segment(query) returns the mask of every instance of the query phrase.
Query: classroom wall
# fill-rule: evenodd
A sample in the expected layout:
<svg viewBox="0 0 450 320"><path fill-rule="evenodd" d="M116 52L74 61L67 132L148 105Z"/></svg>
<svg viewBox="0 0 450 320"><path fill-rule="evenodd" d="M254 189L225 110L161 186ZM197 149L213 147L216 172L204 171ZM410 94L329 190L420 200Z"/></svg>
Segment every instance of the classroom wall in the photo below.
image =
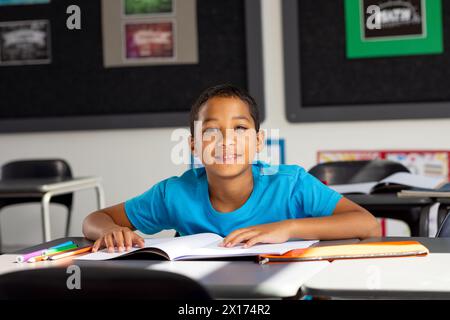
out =
<svg viewBox="0 0 450 320"><path fill-rule="evenodd" d="M170 153L175 143L170 140L172 129L149 129L147 130L124 130L0 135L0 164L19 158L41 158L60 157L68 160L76 176L98 175L103 178L107 205L111 205L125 200L144 191L153 184L169 176L181 174L188 166L171 164ZM284 115L284 106L281 10L281 0L262 0L262 10L264 53L266 108L266 121L262 124L263 128L280 128L280 136L286 139L286 159L288 163L296 163L308 168L314 165L317 150L332 149L450 149L450 119L386 121L292 124L286 121ZM0 220L3 242L8 248L27 246L42 241L39 205L22 205L1 210ZM94 191L89 190L75 193L73 224L71 230L71 235L81 235L81 223L84 217L96 208ZM51 209L52 225L52 236L57 237L63 236L65 217L64 209L55 204Z"/></svg>

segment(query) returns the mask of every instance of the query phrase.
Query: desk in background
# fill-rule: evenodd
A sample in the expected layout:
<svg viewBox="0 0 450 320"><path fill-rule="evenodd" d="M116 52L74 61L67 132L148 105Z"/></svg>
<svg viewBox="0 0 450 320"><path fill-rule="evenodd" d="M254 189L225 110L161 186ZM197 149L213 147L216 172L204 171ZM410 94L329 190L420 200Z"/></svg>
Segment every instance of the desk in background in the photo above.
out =
<svg viewBox="0 0 450 320"><path fill-rule="evenodd" d="M350 194L344 196L347 198L370 211L378 218L388 218L401 220L408 224L411 231L411 236L416 237L429 237L429 224L430 208L437 202L430 198L400 198L395 194L378 194L370 195ZM407 212L411 209L416 209L417 212Z"/></svg>

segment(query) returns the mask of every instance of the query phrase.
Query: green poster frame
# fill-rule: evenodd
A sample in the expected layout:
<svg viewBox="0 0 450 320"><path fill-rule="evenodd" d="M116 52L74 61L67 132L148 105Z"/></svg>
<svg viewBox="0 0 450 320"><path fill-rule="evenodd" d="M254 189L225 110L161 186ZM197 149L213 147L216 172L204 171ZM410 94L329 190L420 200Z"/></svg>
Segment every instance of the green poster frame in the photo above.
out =
<svg viewBox="0 0 450 320"><path fill-rule="evenodd" d="M422 4L425 12L424 31L424 35L386 37L374 39L364 39L362 0L345 0L346 47L347 51L347 58L351 59L358 58L383 57L424 54L439 54L443 52L443 38L442 7L441 0L422 0Z"/></svg>

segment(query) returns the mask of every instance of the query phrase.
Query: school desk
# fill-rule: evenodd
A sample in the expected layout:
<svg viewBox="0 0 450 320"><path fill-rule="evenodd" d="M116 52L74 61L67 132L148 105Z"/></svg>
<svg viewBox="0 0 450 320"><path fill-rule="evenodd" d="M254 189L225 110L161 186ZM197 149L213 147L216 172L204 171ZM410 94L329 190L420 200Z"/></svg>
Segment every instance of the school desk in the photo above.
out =
<svg viewBox="0 0 450 320"><path fill-rule="evenodd" d="M299 290L304 281L327 266L329 262L325 261L304 263L274 264L258 265L253 259L244 261L172 261L136 260L94 261L83 261L73 260L69 258L53 262L49 261L34 263L12 263L17 255L51 247L67 241L72 241L82 247L93 243L84 238L68 237L25 249L12 254L0 256L0 274L31 268L42 268L55 266L66 267L72 264L76 264L80 266L96 266L109 267L118 266L130 268L152 269L173 272L185 275L201 283L214 298L262 298L283 299L298 298ZM328 241L319 243L316 245L326 245L354 243L360 240L345 240L343 241Z"/></svg>
<svg viewBox="0 0 450 320"><path fill-rule="evenodd" d="M331 263L328 268L320 272L305 282L302 287L302 293L313 296L329 298L346 299L450 299L450 253L432 253L424 257L390 258L350 260L342 260Z"/></svg>
<svg viewBox="0 0 450 320"><path fill-rule="evenodd" d="M411 236L418 237L428 237L429 227L428 222L431 206L437 202L430 198L400 198L395 194L376 194L370 195L354 194L352 195L345 195L345 197L365 208L377 217L391 218L401 220L408 224L411 231ZM414 209L415 208L420 211L417 215L407 214L403 211L410 209ZM384 214L377 214L381 211ZM404 212L398 212L397 210L400 210Z"/></svg>
<svg viewBox="0 0 450 320"><path fill-rule="evenodd" d="M58 178L44 179L28 179L6 180L0 180L0 198L21 198L36 197L41 199L41 210L43 222L43 229L44 241L51 241L50 210L50 201L53 196L71 193L77 191L94 188L96 192L98 207L100 209L104 207L104 194L100 177L81 177L79 178L66 178L62 179Z"/></svg>
<svg viewBox="0 0 450 320"><path fill-rule="evenodd" d="M168 271L183 274L196 280L203 285L214 298L262 298L281 299L298 298L304 294L319 293L326 293L327 287L319 287L322 291L312 291L315 287L309 288L310 281L319 276L328 279L327 273L338 261L330 263L325 261L315 262L271 263L262 266L252 261L177 261L173 262L163 261L141 260L91 261L79 261L68 259L52 262L41 262L33 264L24 263L22 264L12 263L17 254L35 251L39 249L47 248L68 241L73 241L81 247L93 243L83 238L70 237L57 240L22 250L14 254L0 256L0 274L30 268L39 268L57 266L65 267L75 263L81 267L86 266L118 266L130 268L141 268ZM432 254L447 254L450 258L450 238L408 238L392 237L390 238L375 238L362 241L362 242L416 240L426 245ZM332 273L334 281L344 283L346 279L352 278L353 274L345 269ZM316 245L328 245L356 243L360 240L352 239L341 241L322 241ZM414 281L415 274L403 269L404 283ZM378 259L364 260L348 260L348 264L357 261L368 261L369 265ZM358 269L353 267L354 275L358 275ZM410 258L391 258L398 261ZM402 292L406 298L409 292ZM418 267L415 269L424 271L422 265L422 269ZM328 281L321 280L325 285ZM450 285L448 290L450 294Z"/></svg>

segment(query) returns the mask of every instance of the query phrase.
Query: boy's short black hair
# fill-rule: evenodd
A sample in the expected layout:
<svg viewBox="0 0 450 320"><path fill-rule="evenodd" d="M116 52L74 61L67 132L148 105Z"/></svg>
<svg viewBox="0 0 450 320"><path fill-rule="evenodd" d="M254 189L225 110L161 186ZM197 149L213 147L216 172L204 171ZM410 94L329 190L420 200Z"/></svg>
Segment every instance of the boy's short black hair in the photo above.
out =
<svg viewBox="0 0 450 320"><path fill-rule="evenodd" d="M194 103L191 108L190 115L190 128L192 136L194 136L194 123L198 118L198 114L202 106L209 100L215 97L231 97L238 98L247 104L249 108L250 114L253 120L254 120L256 132L259 132L260 127L259 110L256 102L254 98L242 89L236 86L229 84L223 84L211 87L202 92L198 99Z"/></svg>

